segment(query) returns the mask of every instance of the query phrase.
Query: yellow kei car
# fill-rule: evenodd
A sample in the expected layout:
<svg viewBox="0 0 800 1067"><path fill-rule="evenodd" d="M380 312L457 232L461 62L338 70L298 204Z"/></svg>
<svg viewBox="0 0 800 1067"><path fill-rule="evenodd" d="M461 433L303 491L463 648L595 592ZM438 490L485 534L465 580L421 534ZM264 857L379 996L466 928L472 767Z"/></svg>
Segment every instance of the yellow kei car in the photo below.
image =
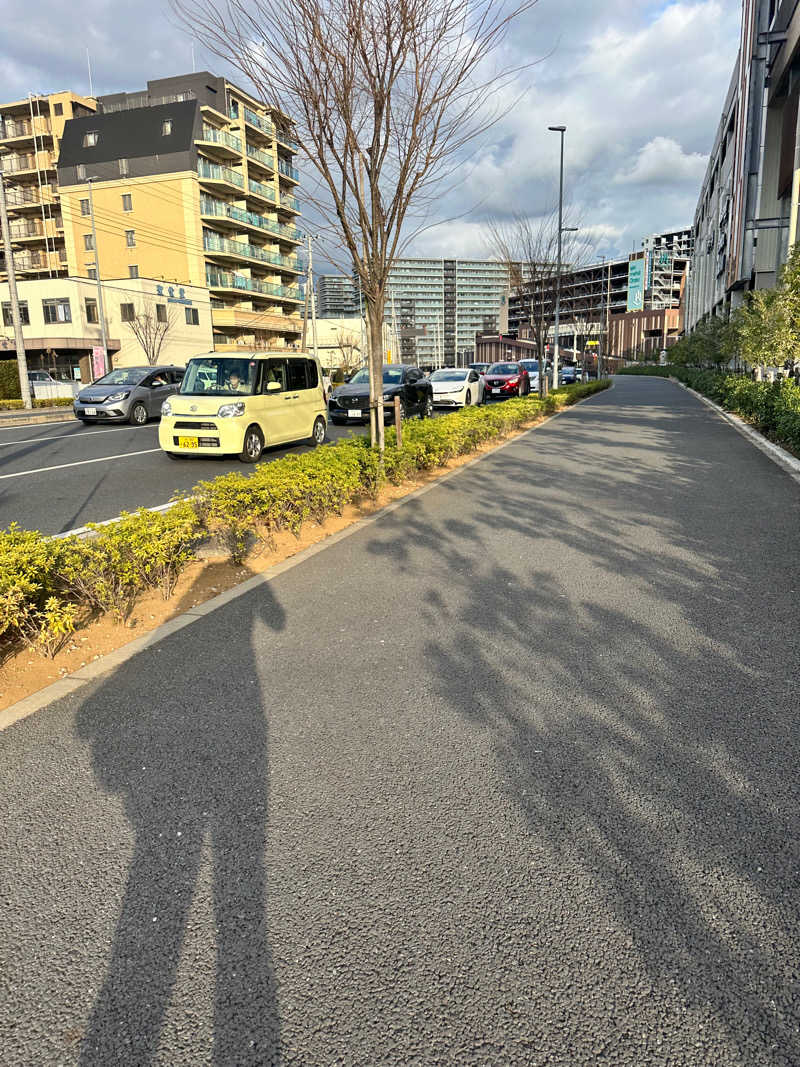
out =
<svg viewBox="0 0 800 1067"><path fill-rule="evenodd" d="M325 440L327 417L321 369L318 360L305 353L284 352L240 355L215 353L194 357L188 362L179 392L166 400L162 406L159 433L159 446L172 458L194 455L237 455L244 462L257 462L265 447L306 440L319 445Z"/></svg>

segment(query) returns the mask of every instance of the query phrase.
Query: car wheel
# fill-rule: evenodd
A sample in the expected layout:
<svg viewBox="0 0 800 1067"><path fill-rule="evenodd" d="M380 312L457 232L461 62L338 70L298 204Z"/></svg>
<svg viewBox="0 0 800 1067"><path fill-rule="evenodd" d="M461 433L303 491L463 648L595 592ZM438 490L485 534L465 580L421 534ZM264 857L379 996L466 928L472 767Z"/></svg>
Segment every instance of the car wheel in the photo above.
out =
<svg viewBox="0 0 800 1067"><path fill-rule="evenodd" d="M129 416L129 422L134 425L138 426L142 426L146 424L148 420L147 410L144 404L139 401L132 406Z"/></svg>
<svg viewBox="0 0 800 1067"><path fill-rule="evenodd" d="M465 402L465 406L472 406L472 394L469 389L466 394Z"/></svg>
<svg viewBox="0 0 800 1067"><path fill-rule="evenodd" d="M259 428L252 424L245 432L242 451L239 458L242 462L251 463L257 462L260 458L263 452L264 446L264 438Z"/></svg>
<svg viewBox="0 0 800 1067"><path fill-rule="evenodd" d="M318 417L315 421L312 431L311 438L311 444L315 447L324 444L326 433L326 425L325 421L322 417Z"/></svg>
<svg viewBox="0 0 800 1067"><path fill-rule="evenodd" d="M430 418L433 414L433 402L431 394L427 395L427 396L420 414L420 418Z"/></svg>

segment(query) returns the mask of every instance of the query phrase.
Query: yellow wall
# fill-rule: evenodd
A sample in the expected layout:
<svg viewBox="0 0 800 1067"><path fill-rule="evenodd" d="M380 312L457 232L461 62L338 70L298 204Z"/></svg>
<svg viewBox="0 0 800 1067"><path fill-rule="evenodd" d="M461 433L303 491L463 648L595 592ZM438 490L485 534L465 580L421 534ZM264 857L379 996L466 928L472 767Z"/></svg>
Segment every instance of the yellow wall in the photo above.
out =
<svg viewBox="0 0 800 1067"><path fill-rule="evenodd" d="M195 174L185 173L93 183L93 198L101 274L102 279L128 277L130 265L137 264L140 277L205 286L205 273L199 207L199 187ZM84 235L91 233L91 217L82 215L80 201L88 198L87 185L60 188L69 275L86 276L94 261L94 252L84 250ZM131 194L133 211L123 212L122 194ZM134 230L136 247L127 247L126 230Z"/></svg>

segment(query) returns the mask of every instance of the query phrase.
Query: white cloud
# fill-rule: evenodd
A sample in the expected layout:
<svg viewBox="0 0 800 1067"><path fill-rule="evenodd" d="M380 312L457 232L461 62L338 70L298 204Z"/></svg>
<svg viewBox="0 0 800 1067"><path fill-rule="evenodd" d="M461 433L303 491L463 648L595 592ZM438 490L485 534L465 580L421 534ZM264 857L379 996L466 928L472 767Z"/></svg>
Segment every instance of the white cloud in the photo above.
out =
<svg viewBox="0 0 800 1067"><path fill-rule="evenodd" d="M672 138L657 136L642 147L632 169L616 174L614 181L620 184L652 185L685 181L699 183L705 174L709 156L701 153L685 153L679 143Z"/></svg>

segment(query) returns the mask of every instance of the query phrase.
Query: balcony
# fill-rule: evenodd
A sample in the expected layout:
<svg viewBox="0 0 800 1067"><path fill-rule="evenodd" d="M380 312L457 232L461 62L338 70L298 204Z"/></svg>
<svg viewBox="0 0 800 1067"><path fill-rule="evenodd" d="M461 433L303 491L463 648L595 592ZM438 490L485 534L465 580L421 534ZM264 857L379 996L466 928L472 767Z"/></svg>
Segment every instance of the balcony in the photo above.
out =
<svg viewBox="0 0 800 1067"><path fill-rule="evenodd" d="M234 186L240 189L244 189L244 178L242 174L230 168L213 163L201 157L198 161L198 174L201 180L217 182L223 183Z"/></svg>
<svg viewBox="0 0 800 1067"><path fill-rule="evenodd" d="M242 152L242 141L238 138L226 132L204 123L199 141L208 144L212 144L223 154L228 155L241 156Z"/></svg>
<svg viewBox="0 0 800 1067"><path fill-rule="evenodd" d="M279 207L283 210L290 211L299 214L300 211L298 202L296 198L289 194L282 194Z"/></svg>
<svg viewBox="0 0 800 1067"><path fill-rule="evenodd" d="M250 179L248 181L248 189L250 194L261 198L272 204L277 204L277 197L274 188Z"/></svg>
<svg viewBox="0 0 800 1067"><path fill-rule="evenodd" d="M249 160L272 172L275 171L275 157L263 151L248 143L246 146L246 153Z"/></svg>
<svg viewBox="0 0 800 1067"><path fill-rule="evenodd" d="M205 231L203 237L203 246L205 251L223 256L248 259L276 266L280 269L294 270L300 274L301 266L298 260L276 254L245 242L233 241L212 233Z"/></svg>
<svg viewBox="0 0 800 1067"><path fill-rule="evenodd" d="M7 190L7 204L9 211L14 212L29 209L40 209L43 204L47 205L55 202L55 195L47 186L40 191L38 186L10 186Z"/></svg>
<svg viewBox="0 0 800 1067"><path fill-rule="evenodd" d="M32 240L44 239L45 235L45 229L40 219L21 222L12 222L9 228L12 241L17 242L21 242Z"/></svg>
<svg viewBox="0 0 800 1067"><path fill-rule="evenodd" d="M4 123L0 122L0 140L13 140L32 139L36 137L51 136L51 129L49 121L44 117L35 116L33 121L20 119L16 120L8 119Z"/></svg>
<svg viewBox="0 0 800 1067"><path fill-rule="evenodd" d="M279 168L280 174L291 179L293 182L299 182L300 178L298 170L290 165L287 161L280 159L279 162Z"/></svg>
<svg viewBox="0 0 800 1067"><path fill-rule="evenodd" d="M224 289L244 291L264 296L301 303L303 298L299 287L290 287L272 283L262 282L256 279L232 272L220 270L207 264L206 269L206 282L209 289Z"/></svg>
<svg viewBox="0 0 800 1067"><path fill-rule="evenodd" d="M295 226L278 222L252 212L247 211L213 198L201 195L201 215L211 216L230 219L243 225L252 227L275 236L278 239L302 244L302 236L300 232Z"/></svg>
<svg viewBox="0 0 800 1067"><path fill-rule="evenodd" d="M302 330L302 324L299 318L295 319L275 313L254 311L246 309L234 308L212 308L212 324L215 329L271 330L301 334Z"/></svg>
<svg viewBox="0 0 800 1067"><path fill-rule="evenodd" d="M258 130L271 139L274 135L275 129L271 121L258 115L246 106L243 109L245 122Z"/></svg>
<svg viewBox="0 0 800 1067"><path fill-rule="evenodd" d="M276 138L278 142L288 148L293 152L299 151L299 146L297 142L289 136L289 134L276 127Z"/></svg>

